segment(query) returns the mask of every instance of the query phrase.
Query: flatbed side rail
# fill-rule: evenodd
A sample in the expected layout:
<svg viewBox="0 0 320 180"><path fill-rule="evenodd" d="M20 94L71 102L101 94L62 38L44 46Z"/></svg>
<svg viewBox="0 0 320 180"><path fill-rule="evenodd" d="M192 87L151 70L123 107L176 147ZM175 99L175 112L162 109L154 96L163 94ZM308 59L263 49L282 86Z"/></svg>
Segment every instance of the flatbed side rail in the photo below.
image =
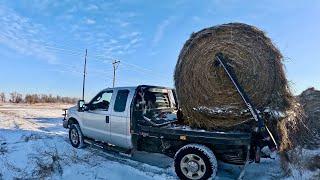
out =
<svg viewBox="0 0 320 180"><path fill-rule="evenodd" d="M149 136L151 136L168 139L175 140L181 140L193 142L204 143L214 144L233 145L250 145L251 141L251 133L237 132L222 132L206 131L188 130L169 128L164 127L162 128L153 127L145 126L140 126L140 131Z"/></svg>

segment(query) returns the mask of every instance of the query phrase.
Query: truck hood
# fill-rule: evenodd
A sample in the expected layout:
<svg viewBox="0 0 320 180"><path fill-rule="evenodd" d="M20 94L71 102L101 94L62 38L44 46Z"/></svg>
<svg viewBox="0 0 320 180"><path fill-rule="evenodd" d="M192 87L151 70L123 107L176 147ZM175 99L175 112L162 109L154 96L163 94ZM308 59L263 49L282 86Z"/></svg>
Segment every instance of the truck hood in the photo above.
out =
<svg viewBox="0 0 320 180"><path fill-rule="evenodd" d="M74 107L70 107L68 110L68 114L77 112L77 106L72 106Z"/></svg>

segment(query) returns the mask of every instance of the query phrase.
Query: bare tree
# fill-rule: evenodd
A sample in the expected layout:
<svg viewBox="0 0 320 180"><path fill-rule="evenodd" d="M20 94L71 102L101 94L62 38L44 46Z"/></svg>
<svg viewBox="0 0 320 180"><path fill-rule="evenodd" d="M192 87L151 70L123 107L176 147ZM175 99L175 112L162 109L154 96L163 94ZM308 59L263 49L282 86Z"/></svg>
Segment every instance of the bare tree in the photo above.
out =
<svg viewBox="0 0 320 180"><path fill-rule="evenodd" d="M12 92L11 94L10 92L10 97L9 101L13 103L14 103L16 99L16 95L17 93L16 92Z"/></svg>
<svg viewBox="0 0 320 180"><path fill-rule="evenodd" d="M3 93L0 93L0 101L2 102L6 102L6 98L5 93L1 92Z"/></svg>
<svg viewBox="0 0 320 180"><path fill-rule="evenodd" d="M36 100L33 95L29 94L28 93L25 97L25 100L23 100L27 103L32 104L36 103Z"/></svg>
<svg viewBox="0 0 320 180"><path fill-rule="evenodd" d="M54 96L51 94L48 95L44 94L26 94L23 99L23 97L22 94L16 92L12 92L11 94L10 92L10 97L9 101L12 103L19 103L23 102L31 104L40 103L75 103L79 100L77 98L65 97L58 96ZM1 100L1 92L0 94L0 102Z"/></svg>
<svg viewBox="0 0 320 180"><path fill-rule="evenodd" d="M12 92L11 94L10 92L10 100L9 101L13 103L21 103L23 101L22 94L16 92Z"/></svg>
<svg viewBox="0 0 320 180"><path fill-rule="evenodd" d="M43 94L27 94L25 97L24 101L27 103L33 104L36 103L53 103L62 102L63 99L59 96L57 96L55 97L50 94L49 95ZM75 103L78 100L74 100ZM71 103L73 103L72 101Z"/></svg>

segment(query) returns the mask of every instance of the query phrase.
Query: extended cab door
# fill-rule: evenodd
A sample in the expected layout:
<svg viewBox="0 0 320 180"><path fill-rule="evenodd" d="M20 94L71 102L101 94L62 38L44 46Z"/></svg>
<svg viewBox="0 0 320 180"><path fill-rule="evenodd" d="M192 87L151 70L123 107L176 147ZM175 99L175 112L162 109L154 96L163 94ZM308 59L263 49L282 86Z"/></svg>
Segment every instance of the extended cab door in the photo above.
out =
<svg viewBox="0 0 320 180"><path fill-rule="evenodd" d="M111 121L111 125L110 129L111 139L110 143L118 146L121 147L129 149L132 148L131 136L130 131L130 107L134 92L135 91L129 90L131 89L119 88L115 93L115 98L113 102L113 108L110 119Z"/></svg>
<svg viewBox="0 0 320 180"><path fill-rule="evenodd" d="M85 136L101 141L105 142L109 142L110 140L110 123L112 108L110 104L112 100L113 96L113 90L108 90L98 93L92 100L88 105L89 106L89 110L84 112L83 115L83 124L82 131Z"/></svg>

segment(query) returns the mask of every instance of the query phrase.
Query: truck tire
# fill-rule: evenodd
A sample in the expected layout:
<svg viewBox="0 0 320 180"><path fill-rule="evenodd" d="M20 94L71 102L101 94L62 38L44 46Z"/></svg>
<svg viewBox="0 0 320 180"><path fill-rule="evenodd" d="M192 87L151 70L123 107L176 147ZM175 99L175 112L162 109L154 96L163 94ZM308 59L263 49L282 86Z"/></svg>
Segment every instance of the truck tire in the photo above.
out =
<svg viewBox="0 0 320 180"><path fill-rule="evenodd" d="M213 180L216 175L217 171L217 161L215 156L211 150L207 147L203 145L195 144L190 144L183 147L175 154L174 161L174 165L175 171L177 175L180 179L187 180L206 180L211 177Z"/></svg>
<svg viewBox="0 0 320 180"><path fill-rule="evenodd" d="M84 146L84 137L82 133L79 125L77 124L71 124L69 131L69 139L71 143L72 146L76 148L83 148Z"/></svg>

